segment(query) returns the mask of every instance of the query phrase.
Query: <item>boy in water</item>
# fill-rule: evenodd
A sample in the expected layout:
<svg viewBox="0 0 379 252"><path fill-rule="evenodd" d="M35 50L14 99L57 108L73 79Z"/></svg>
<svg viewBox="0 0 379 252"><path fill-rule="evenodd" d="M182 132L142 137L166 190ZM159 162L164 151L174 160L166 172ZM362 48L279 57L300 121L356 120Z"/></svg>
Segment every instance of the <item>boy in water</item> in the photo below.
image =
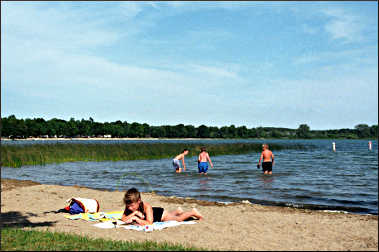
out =
<svg viewBox="0 0 379 252"><path fill-rule="evenodd" d="M274 164L274 154L269 149L269 148L268 144L263 144L262 147L263 150L260 156L260 158L258 163L257 168L260 168L260 165L263 158L262 169L264 173L265 174L272 174L272 167Z"/></svg>
<svg viewBox="0 0 379 252"><path fill-rule="evenodd" d="M213 170L213 164L210 158L208 153L206 152L206 148L202 146L201 151L198 157L198 165L199 173L202 174L207 175L208 165L208 160Z"/></svg>
<svg viewBox="0 0 379 252"><path fill-rule="evenodd" d="M182 169L181 169L179 160L182 160L183 169L184 172L186 170L186 166L184 160L184 156L188 154L189 152L189 150L188 149L184 149L181 153L174 158L172 163L174 168L175 168L176 172L179 173L182 171Z"/></svg>

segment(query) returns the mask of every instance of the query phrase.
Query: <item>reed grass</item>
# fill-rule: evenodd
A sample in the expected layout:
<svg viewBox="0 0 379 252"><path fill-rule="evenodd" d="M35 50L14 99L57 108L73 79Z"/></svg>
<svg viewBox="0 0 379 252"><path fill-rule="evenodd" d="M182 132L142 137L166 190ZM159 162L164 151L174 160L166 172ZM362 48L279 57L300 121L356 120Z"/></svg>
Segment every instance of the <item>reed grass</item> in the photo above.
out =
<svg viewBox="0 0 379 252"><path fill-rule="evenodd" d="M110 144L102 143L56 143L52 144L9 145L1 145L1 165L5 167L19 167L27 165L43 165L51 163L58 163L80 161L115 161L145 159L143 160L154 159L171 158L178 154L185 148L190 149L189 156L197 155L203 145L199 143L114 143ZM224 155L231 155L242 154L261 151L261 144L257 143L221 143L216 144L207 144L206 147L211 156ZM304 147L298 144L270 144L270 149L274 151L284 149L303 149Z"/></svg>
<svg viewBox="0 0 379 252"><path fill-rule="evenodd" d="M44 231L24 230L20 228L2 228L1 233L1 250L4 251L200 251L196 248L188 248L178 244L172 244L165 242L159 243L151 241L143 241L139 242L131 241L114 241L97 238L98 239L91 238L84 236L75 235L57 232Z"/></svg>

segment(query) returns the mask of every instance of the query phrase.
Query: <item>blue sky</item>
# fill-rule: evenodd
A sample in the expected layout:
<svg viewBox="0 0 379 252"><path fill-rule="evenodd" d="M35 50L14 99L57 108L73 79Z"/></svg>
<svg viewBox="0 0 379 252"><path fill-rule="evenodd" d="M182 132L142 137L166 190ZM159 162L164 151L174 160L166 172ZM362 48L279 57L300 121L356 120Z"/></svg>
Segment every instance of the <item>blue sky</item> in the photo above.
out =
<svg viewBox="0 0 379 252"><path fill-rule="evenodd" d="M352 128L359 123L378 124L378 2L147 2L63 2L5 2L1 1L1 113L3 117L14 114L19 118L57 118L68 120L72 117L78 120L91 117L97 122L112 122L117 120L144 123L151 125L172 125L183 124L215 126L280 127L295 128L305 123L312 129L331 129Z"/></svg>

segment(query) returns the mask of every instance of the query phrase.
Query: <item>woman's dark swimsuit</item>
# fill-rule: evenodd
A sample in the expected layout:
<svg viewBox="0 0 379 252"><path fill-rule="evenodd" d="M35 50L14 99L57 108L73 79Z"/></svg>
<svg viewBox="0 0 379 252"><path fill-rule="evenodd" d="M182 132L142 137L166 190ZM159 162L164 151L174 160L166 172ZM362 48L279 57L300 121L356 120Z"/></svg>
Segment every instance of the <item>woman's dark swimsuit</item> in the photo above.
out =
<svg viewBox="0 0 379 252"><path fill-rule="evenodd" d="M163 220L161 220L163 213L164 209L160 207L152 207L153 213L153 222L160 222ZM138 210L139 211L145 216L146 219L146 213L145 215L143 203L142 201ZM124 214L127 216L133 212L128 209L125 209Z"/></svg>

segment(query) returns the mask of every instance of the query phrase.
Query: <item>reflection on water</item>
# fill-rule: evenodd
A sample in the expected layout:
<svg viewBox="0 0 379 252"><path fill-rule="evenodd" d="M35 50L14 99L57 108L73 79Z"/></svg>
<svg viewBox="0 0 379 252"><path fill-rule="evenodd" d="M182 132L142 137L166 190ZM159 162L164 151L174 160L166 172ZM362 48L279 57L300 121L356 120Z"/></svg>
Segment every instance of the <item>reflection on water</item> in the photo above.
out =
<svg viewBox="0 0 379 252"><path fill-rule="evenodd" d="M19 168L1 168L3 178L26 179L48 184L74 185L115 190L126 190L134 186L144 192L154 192L167 196L189 197L201 200L228 202L235 202L245 200L255 203L274 205L287 205L320 209L343 210L352 212L378 214L378 153L377 142L373 140L371 152L367 146L367 141L353 140L336 140L337 150L334 154L331 149L331 141L327 140L296 141L301 144L311 144L318 147L314 150L291 150L273 151L276 157L272 175L263 175L262 170L255 167L261 153L251 153L243 155L216 156L212 157L212 150L208 149L215 167L208 170L208 176L198 175L197 157L186 157L187 171L179 174L174 172L170 159L125 161L115 162L73 162L40 166L27 166Z"/></svg>
<svg viewBox="0 0 379 252"><path fill-rule="evenodd" d="M206 191L210 189L208 183L209 185L209 177L205 176L204 176L200 178L199 179L199 187L202 191Z"/></svg>
<svg viewBox="0 0 379 252"><path fill-rule="evenodd" d="M259 176L262 182L264 187L270 189L268 188L272 188L272 183L274 180L274 175L262 174L263 175Z"/></svg>

